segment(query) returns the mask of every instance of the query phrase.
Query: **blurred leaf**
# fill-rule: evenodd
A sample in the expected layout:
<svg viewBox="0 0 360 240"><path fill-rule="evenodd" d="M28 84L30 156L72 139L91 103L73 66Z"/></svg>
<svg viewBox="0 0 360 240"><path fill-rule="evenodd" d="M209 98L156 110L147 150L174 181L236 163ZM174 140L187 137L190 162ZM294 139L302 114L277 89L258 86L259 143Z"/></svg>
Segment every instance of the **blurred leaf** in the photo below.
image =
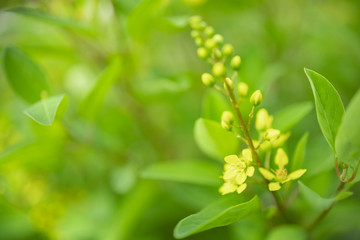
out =
<svg viewBox="0 0 360 240"><path fill-rule="evenodd" d="M180 77L175 79L163 78L147 79L141 80L133 84L136 84L136 91L139 91L142 95L151 96L167 93L174 93L183 92L188 89L189 89L190 85L190 82L188 78L184 77Z"/></svg>
<svg viewBox="0 0 360 240"><path fill-rule="evenodd" d="M225 197L214 203L197 213L189 216L180 221L175 228L174 233L175 238L180 239L212 228L229 225L249 216L261 211L261 204L257 196L253 197L251 200L239 204L239 196L235 195L231 195Z"/></svg>
<svg viewBox="0 0 360 240"><path fill-rule="evenodd" d="M360 158L360 129L359 125L360 115L360 91L358 91L349 104L345 113L338 131L338 135L336 141L336 150L339 160L354 168L359 164Z"/></svg>
<svg viewBox="0 0 360 240"><path fill-rule="evenodd" d="M44 73L40 67L28 56L20 49L15 47L6 47L3 51L2 61L3 63L3 68L6 77L9 83L15 92L25 100L30 103L35 103L41 99L41 93L45 91L49 92L50 90Z"/></svg>
<svg viewBox="0 0 360 240"><path fill-rule="evenodd" d="M267 240L287 240L289 239L294 240L303 240L307 239L307 235L305 230L299 226L295 225L282 225L278 227L277 227L270 232L266 239Z"/></svg>
<svg viewBox="0 0 360 240"><path fill-rule="evenodd" d="M135 186L137 178L137 172L135 167L131 164L127 164L122 166L117 167L111 171L110 176L110 184L114 191L119 194L124 194L128 192Z"/></svg>
<svg viewBox="0 0 360 240"><path fill-rule="evenodd" d="M328 208L334 201L334 199L330 199L324 198L319 195L315 192L306 186L300 181L298 181L300 191L302 195L306 201L313 209L318 211L322 211Z"/></svg>
<svg viewBox="0 0 360 240"><path fill-rule="evenodd" d="M227 131L223 129L219 123L214 121L200 118L196 121L194 130L194 134L196 142L201 150L206 154L211 157L215 158L222 162L222 158L226 156L226 155L235 154L238 152L239 142L233 133Z"/></svg>
<svg viewBox="0 0 360 240"><path fill-rule="evenodd" d="M222 94L215 90L211 89L209 89L203 98L202 107L202 116L203 118L212 120L216 121L220 121L222 112L231 108L229 103Z"/></svg>
<svg viewBox="0 0 360 240"><path fill-rule="evenodd" d="M35 121L39 123L40 124L48 126L52 124L55 118L56 113L59 106L65 95L63 94L59 94L61 95L54 96L49 98L43 99L24 110L24 113Z"/></svg>
<svg viewBox="0 0 360 240"><path fill-rule="evenodd" d="M335 143L336 135L338 131L344 111L343 103L337 91L327 79L321 75L311 70L305 68L305 72L309 80L314 96L315 103L318 121L323 134L325 138L334 152L336 153L335 147Z"/></svg>
<svg viewBox="0 0 360 240"><path fill-rule="evenodd" d="M143 178L161 180L172 181L196 184L210 186L220 186L221 182L220 178L221 170L211 163L203 161L195 160L186 160L184 161L179 161L165 162L155 163L149 166L143 170L141 175Z"/></svg>
<svg viewBox="0 0 360 240"><path fill-rule="evenodd" d="M64 19L59 17L53 16L47 13L39 11L40 10L30 8L22 7L14 7L16 8L11 8L6 11L26 16L57 26L63 27L67 29L77 30L78 31L86 33L90 33L91 31L90 27L85 24L77 22L73 20L69 19Z"/></svg>
<svg viewBox="0 0 360 240"><path fill-rule="evenodd" d="M278 129L283 132L285 132L289 130L297 124L308 114L309 114L313 107L312 106L311 102L303 102L299 103L296 103L289 106L285 108L274 114L274 124L273 122L274 127Z"/></svg>
<svg viewBox="0 0 360 240"><path fill-rule="evenodd" d="M353 192L345 191L347 192L340 192L335 198L336 201L339 201L344 200L348 198L353 195Z"/></svg>
<svg viewBox="0 0 360 240"><path fill-rule="evenodd" d="M299 169L303 167L304 157L305 157L306 147L308 136L310 134L306 133L302 136L302 137L297 144L292 160L292 168L290 169L294 170Z"/></svg>
<svg viewBox="0 0 360 240"><path fill-rule="evenodd" d="M99 77L95 85L92 90L85 98L82 102L80 108L80 114L88 119L93 119L97 116L100 111L106 95L109 90L114 83L119 79L119 76L122 71L122 67L121 62L118 58L115 58Z"/></svg>

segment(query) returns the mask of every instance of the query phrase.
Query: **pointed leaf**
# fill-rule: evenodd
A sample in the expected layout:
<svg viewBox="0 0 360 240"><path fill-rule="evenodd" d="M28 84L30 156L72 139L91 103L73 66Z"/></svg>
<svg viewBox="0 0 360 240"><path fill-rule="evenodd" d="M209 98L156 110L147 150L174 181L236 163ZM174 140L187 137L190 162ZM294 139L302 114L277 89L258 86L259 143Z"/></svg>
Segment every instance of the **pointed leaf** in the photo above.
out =
<svg viewBox="0 0 360 240"><path fill-rule="evenodd" d="M346 111L341 123L336 141L336 149L339 160L354 168L359 164L360 158L360 129L359 125L360 115L360 91L358 91L349 104Z"/></svg>
<svg viewBox="0 0 360 240"><path fill-rule="evenodd" d="M196 121L194 130L194 134L196 142L201 150L206 154L211 157L215 158L222 162L224 157L228 155L236 153L238 150L239 142L233 133L227 131L223 129L219 123L214 121L200 118Z"/></svg>
<svg viewBox="0 0 360 240"><path fill-rule="evenodd" d="M15 47L6 47L3 51L2 58L3 68L6 78L13 89L17 94L25 100L30 103L35 103L41 99L41 93L44 91L50 92L49 87L45 75L41 68L28 56L20 49Z"/></svg>
<svg viewBox="0 0 360 240"><path fill-rule="evenodd" d="M314 96L317 116L320 127L325 138L334 152L336 154L335 145L335 141L336 135L338 131L344 111L344 107L341 99L337 91L327 79L321 75L311 70L305 68L305 72L309 80Z"/></svg>
<svg viewBox="0 0 360 240"><path fill-rule="evenodd" d="M174 233L175 238L180 239L212 228L229 225L249 216L257 213L261 211L261 205L259 200L257 196L253 197L250 201L239 203L240 199L238 195L229 195L210 205L201 211L195 214L189 216L180 221L175 228Z"/></svg>
<svg viewBox="0 0 360 240"><path fill-rule="evenodd" d="M40 124L48 126L52 124L55 118L56 113L59 106L65 95L61 93L61 95L54 96L46 99L41 100L27 108L24 112L25 114Z"/></svg>
<svg viewBox="0 0 360 240"><path fill-rule="evenodd" d="M334 201L334 199L330 199L324 198L319 195L311 189L309 188L300 181L298 181L299 186L301 194L309 205L315 210L321 211L327 209Z"/></svg>
<svg viewBox="0 0 360 240"><path fill-rule="evenodd" d="M196 160L186 160L182 161L162 162L153 164L144 169L141 174L143 178L160 180L180 182L189 183L208 186L212 186L219 187L222 182L220 178L221 174L221 169L217 167L213 164L209 162Z"/></svg>
<svg viewBox="0 0 360 240"><path fill-rule="evenodd" d="M279 111L274 114L274 122L273 124L274 128L278 129L283 132L285 132L289 130L295 126L298 123L308 114L309 114L313 107L311 102L303 102L299 103L293 104Z"/></svg>
<svg viewBox="0 0 360 240"><path fill-rule="evenodd" d="M309 133L305 133L301 138L297 144L292 160L292 165L291 169L294 170L296 170L302 168L306 150L306 145Z"/></svg>

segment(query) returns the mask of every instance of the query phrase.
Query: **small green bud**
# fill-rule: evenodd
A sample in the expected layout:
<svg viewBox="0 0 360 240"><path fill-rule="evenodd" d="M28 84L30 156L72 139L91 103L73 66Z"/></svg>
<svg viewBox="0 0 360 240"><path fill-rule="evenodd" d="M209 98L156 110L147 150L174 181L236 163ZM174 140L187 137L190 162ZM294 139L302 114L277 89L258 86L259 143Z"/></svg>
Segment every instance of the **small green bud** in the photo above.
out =
<svg viewBox="0 0 360 240"><path fill-rule="evenodd" d="M205 59L209 56L209 52L206 48L202 47L201 47L197 49L197 53L198 55L201 59Z"/></svg>
<svg viewBox="0 0 360 240"><path fill-rule="evenodd" d="M243 82L240 82L237 87L238 92L239 96L244 97L245 97L249 94L248 93L249 88L247 84Z"/></svg>
<svg viewBox="0 0 360 240"><path fill-rule="evenodd" d="M189 18L189 23L192 29L193 27L195 30L202 21L202 18L201 17L196 15L197 16L193 16Z"/></svg>
<svg viewBox="0 0 360 240"><path fill-rule="evenodd" d="M195 39L195 42L197 46L204 46L204 40L200 37L199 37Z"/></svg>
<svg viewBox="0 0 360 240"><path fill-rule="evenodd" d="M210 38L211 37L214 35L214 28L210 26L207 26L204 30L205 35Z"/></svg>
<svg viewBox="0 0 360 240"><path fill-rule="evenodd" d="M233 46L230 44L225 44L222 49L223 54L227 57L231 56L233 54L234 50Z"/></svg>
<svg viewBox="0 0 360 240"><path fill-rule="evenodd" d="M191 37L195 39L199 37L201 37L201 36L200 32L196 30L192 30L191 33Z"/></svg>
<svg viewBox="0 0 360 240"><path fill-rule="evenodd" d="M224 87L226 90L231 91L234 89L234 85L232 80L229 78L225 78L225 82L227 83L224 83ZM227 88L229 87L230 89Z"/></svg>
<svg viewBox="0 0 360 240"><path fill-rule="evenodd" d="M216 42L217 45L219 45L223 43L223 39L222 35L218 34L214 35L212 39Z"/></svg>
<svg viewBox="0 0 360 240"><path fill-rule="evenodd" d="M271 142L279 138L280 136L280 131L276 129L271 128L267 130L264 137L265 137L265 139L270 141Z"/></svg>
<svg viewBox="0 0 360 240"><path fill-rule="evenodd" d="M222 77L226 75L226 69L223 63L219 62L218 62L214 64L212 68L212 72L214 76L218 77Z"/></svg>
<svg viewBox="0 0 360 240"><path fill-rule="evenodd" d="M251 96L250 99L250 103L255 106L257 106L261 104L263 99L263 98L262 94L260 90L256 90Z"/></svg>
<svg viewBox="0 0 360 240"><path fill-rule="evenodd" d="M221 120L224 122L230 125L233 124L234 120L234 116L232 112L228 111L225 111L222 113Z"/></svg>
<svg viewBox="0 0 360 240"><path fill-rule="evenodd" d="M219 60L222 58L222 54L220 50L218 48L214 48L212 54L213 52L213 58Z"/></svg>
<svg viewBox="0 0 360 240"><path fill-rule="evenodd" d="M210 87L214 86L215 84L215 80L214 78L211 74L207 73L203 73L201 77L201 79L204 85Z"/></svg>
<svg viewBox="0 0 360 240"><path fill-rule="evenodd" d="M216 47L216 42L212 39L207 39L205 42L205 47L209 49L212 49Z"/></svg>
<svg viewBox="0 0 360 240"><path fill-rule="evenodd" d="M221 125L225 130L230 131L231 131L232 127L232 126L223 121L221 121Z"/></svg>
<svg viewBox="0 0 360 240"><path fill-rule="evenodd" d="M239 70L240 68L241 63L241 59L240 56L236 55L238 56L234 56L232 59L230 64L232 69L235 70Z"/></svg>

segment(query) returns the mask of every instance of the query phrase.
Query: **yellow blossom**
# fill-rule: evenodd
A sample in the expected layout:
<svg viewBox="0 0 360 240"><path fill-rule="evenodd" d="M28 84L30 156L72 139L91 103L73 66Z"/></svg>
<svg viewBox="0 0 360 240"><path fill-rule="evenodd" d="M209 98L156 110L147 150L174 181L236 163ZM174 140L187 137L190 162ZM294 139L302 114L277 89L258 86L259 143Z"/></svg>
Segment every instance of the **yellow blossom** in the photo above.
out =
<svg viewBox="0 0 360 240"><path fill-rule="evenodd" d="M247 148L243 150L239 158L237 155L229 155L224 158L225 161L223 177L225 183L220 187L219 192L224 195L225 194L231 193L236 191L239 194L245 190L247 186L246 181L247 177L251 177L254 175L255 169L252 165L252 154L250 149Z"/></svg>
<svg viewBox="0 0 360 240"><path fill-rule="evenodd" d="M289 181L298 179L299 178L308 170L304 169L300 169L293 172L289 174L288 175L287 170L284 166L288 164L288 157L285 152L281 147L277 151L275 158L275 163L278 167L278 169L270 171L264 168L259 168L260 173L262 174L264 178L270 181L268 185L269 190L272 191L276 191L280 189L281 189L281 184L283 184Z"/></svg>

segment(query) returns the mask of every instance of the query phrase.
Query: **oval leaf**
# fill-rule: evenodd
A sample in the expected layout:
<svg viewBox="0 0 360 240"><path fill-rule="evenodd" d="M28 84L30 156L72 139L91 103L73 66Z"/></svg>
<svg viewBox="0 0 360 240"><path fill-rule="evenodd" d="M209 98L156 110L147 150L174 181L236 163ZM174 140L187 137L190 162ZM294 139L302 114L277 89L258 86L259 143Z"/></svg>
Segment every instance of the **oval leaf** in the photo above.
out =
<svg viewBox="0 0 360 240"><path fill-rule="evenodd" d="M300 191L306 202L315 210L322 211L328 208L335 200L336 199L329 199L321 197L321 196L305 185L302 182L298 181Z"/></svg>
<svg viewBox="0 0 360 240"><path fill-rule="evenodd" d="M296 170L302 168L306 150L306 146L309 133L305 133L302 137L297 144L292 160L292 170Z"/></svg>
<svg viewBox="0 0 360 240"><path fill-rule="evenodd" d="M336 141L336 149L339 160L354 168L359 164L360 158L360 129L359 125L360 113L360 91L358 91L351 101L346 111L339 129L338 134Z"/></svg>
<svg viewBox="0 0 360 240"><path fill-rule="evenodd" d="M231 195L225 197L214 203L210 205L201 211L195 214L189 216L180 221L175 228L174 233L175 238L179 239L184 238L193 234L201 232L212 228L229 225L249 216L261 211L261 204L257 196L254 197L249 201L239 204L239 196L235 195Z"/></svg>
<svg viewBox="0 0 360 240"><path fill-rule="evenodd" d="M24 52L18 48L14 47L6 47L3 51L3 57L2 55L3 65L3 69L6 77L9 83L15 92L21 97L25 100L30 103L35 103L41 99L41 93L45 91L49 92L49 86L46 79L45 75L40 67L28 56Z"/></svg>
<svg viewBox="0 0 360 240"><path fill-rule="evenodd" d="M281 130L279 131L285 132L289 130L302 120L307 114L309 114L313 107L312 106L311 102L303 102L299 103L293 104L285 108L274 114L274 124L273 124L275 128Z"/></svg>
<svg viewBox="0 0 360 240"><path fill-rule="evenodd" d="M311 70L304 68L305 72L309 80L314 96L317 116L320 127L325 138L332 149L336 154L335 145L335 141L336 135L340 125L342 118L344 114L344 107L341 99L338 93L331 83L327 79L321 75Z"/></svg>
<svg viewBox="0 0 360 240"><path fill-rule="evenodd" d="M227 131L223 129L219 123L214 121L200 118L196 121L194 131L195 139L200 149L206 154L211 157L218 159L222 162L222 158L228 155L236 153L238 150L239 142L233 133Z"/></svg>
<svg viewBox="0 0 360 240"><path fill-rule="evenodd" d="M61 93L61 95L54 96L46 99L43 99L27 108L24 112L25 114L40 124L48 126L52 124L55 118L56 113L59 106L65 95Z"/></svg>
<svg viewBox="0 0 360 240"><path fill-rule="evenodd" d="M177 161L156 163L151 165L144 170L141 175L143 178L161 180L172 181L196 184L210 186L220 186L222 181L220 179L221 173L221 169L217 167L213 164L208 162L195 160L187 160L183 161Z"/></svg>

